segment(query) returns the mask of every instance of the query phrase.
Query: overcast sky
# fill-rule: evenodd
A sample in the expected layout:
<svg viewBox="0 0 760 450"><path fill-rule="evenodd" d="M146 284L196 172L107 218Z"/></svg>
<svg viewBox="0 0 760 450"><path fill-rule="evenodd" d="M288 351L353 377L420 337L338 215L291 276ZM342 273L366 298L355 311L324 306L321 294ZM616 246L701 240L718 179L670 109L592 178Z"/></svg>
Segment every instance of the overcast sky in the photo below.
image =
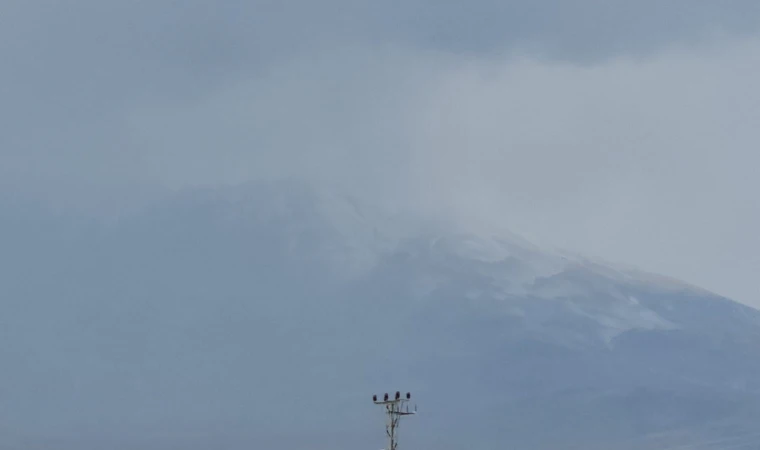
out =
<svg viewBox="0 0 760 450"><path fill-rule="evenodd" d="M124 202L166 188L292 176L337 183L384 201L440 214L476 227L497 222L536 240L675 276L760 307L760 256L759 145L760 141L760 3L755 0L529 0L399 0L185 1L7 0L0 3L0 189L15 196L35 196L72 205Z"/></svg>

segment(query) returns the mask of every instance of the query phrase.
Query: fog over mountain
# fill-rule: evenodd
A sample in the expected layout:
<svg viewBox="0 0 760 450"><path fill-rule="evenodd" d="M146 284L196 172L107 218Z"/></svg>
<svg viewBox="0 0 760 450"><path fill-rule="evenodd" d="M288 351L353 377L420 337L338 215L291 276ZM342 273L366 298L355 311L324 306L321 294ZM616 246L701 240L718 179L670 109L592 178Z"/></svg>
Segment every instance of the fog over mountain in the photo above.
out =
<svg viewBox="0 0 760 450"><path fill-rule="evenodd" d="M461 226L390 213L342 193L298 182L284 181L182 191L137 213L109 223L7 201L1 207L3 312L0 318L3 398L0 414L3 448L252 448L351 448L383 445L382 412L369 402L372 393L410 389L421 411L402 428L405 447L470 448L692 448L725 448L725 443L757 443L752 427L760 413L760 312L693 286L633 269L536 246L508 232L474 234Z"/></svg>
<svg viewBox="0 0 760 450"><path fill-rule="evenodd" d="M760 3L756 0L401 0L241 0L207 1L3 0L0 11L0 449L380 449L384 444L381 411L369 402L373 393L411 390L421 412L402 427L402 448L472 449L737 449L758 446L758 333L760 230L760 126Z"/></svg>
<svg viewBox="0 0 760 450"><path fill-rule="evenodd" d="M758 159L760 95L755 78L760 68L760 7L755 0L637 0L474 0L467 2L420 0L377 2L365 0L264 0L109 2L90 0L11 0L0 3L0 196L30 196L61 208L117 215L140 208L173 189L285 178L331 183L365 198L473 225L495 223L530 238L677 277L754 306L760 306L760 289L753 280L760 267Z"/></svg>

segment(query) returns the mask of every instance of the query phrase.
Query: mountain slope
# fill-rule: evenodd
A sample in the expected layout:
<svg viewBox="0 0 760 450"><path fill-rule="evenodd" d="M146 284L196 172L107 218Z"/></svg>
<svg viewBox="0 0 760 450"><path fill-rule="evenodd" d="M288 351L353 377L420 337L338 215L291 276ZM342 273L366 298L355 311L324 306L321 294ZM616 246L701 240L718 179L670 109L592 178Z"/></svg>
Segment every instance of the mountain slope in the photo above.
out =
<svg viewBox="0 0 760 450"><path fill-rule="evenodd" d="M405 445L444 448L547 448L652 448L699 443L753 438L751 422L760 416L760 312L688 285L575 256L541 249L509 234L486 236L404 215L387 215L347 197L293 183L259 183L234 188L187 191L112 225L50 215L43 210L1 208L2 280L2 384L8 387L0 408L0 422L31 449L39 436L50 437L43 447L88 446L82 442L133 442L135 448L165 448L219 441L229 448L242 448L263 442L271 448L353 448L357 445L383 445L382 416L367 400L373 392L412 390L423 412L405 427Z"/></svg>

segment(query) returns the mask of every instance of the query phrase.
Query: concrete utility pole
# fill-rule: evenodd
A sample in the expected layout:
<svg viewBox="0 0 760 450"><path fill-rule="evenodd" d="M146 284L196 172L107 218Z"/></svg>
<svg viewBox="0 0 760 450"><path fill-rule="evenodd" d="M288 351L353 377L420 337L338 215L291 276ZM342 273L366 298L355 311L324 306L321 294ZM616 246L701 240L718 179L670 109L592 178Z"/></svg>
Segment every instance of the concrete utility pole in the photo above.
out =
<svg viewBox="0 0 760 450"><path fill-rule="evenodd" d="M385 407L385 412L387 417L386 426L386 433L389 440L389 444L388 448L382 450L397 450L398 442L398 428L401 417L416 414L417 410L416 405L413 411L409 412L408 403L411 398L411 394L407 392L405 398L402 398L400 391L396 391L395 398L391 399L386 392L382 400L378 400L377 395L373 395L373 402L377 405L381 405Z"/></svg>

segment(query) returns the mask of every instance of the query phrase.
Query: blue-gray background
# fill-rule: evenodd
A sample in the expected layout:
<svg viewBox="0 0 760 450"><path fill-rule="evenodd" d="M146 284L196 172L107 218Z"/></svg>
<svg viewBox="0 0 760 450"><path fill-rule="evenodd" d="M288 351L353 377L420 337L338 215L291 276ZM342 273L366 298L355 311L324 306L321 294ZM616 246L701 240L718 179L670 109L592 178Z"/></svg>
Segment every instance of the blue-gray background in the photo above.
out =
<svg viewBox="0 0 760 450"><path fill-rule="evenodd" d="M0 3L0 242L3 385L0 426L7 446L144 447L247 445L256 436L291 449L311 440L365 445L375 417L361 409L367 390L410 386L427 394L428 416L419 418L420 430L456 446L437 432L451 423L441 401L469 382L478 388L470 431L489 449L508 442L539 446L565 441L574 428L590 442L642 445L643 436L683 429L685 441L726 443L724 427L700 441L692 431L753 418L751 345L756 335L753 312L718 303L661 310L661 293L640 294L618 286L613 297L630 296L682 331L627 341L609 356L610 341L556 303L538 303L531 316L547 327L520 334L529 319L494 318L493 329L467 321L492 318L493 310L457 310L492 283L469 275L472 265L421 252L412 262L398 262L417 239L424 248L454 229L486 237L495 228L508 228L535 240L674 276L752 306L760 305L755 275L760 267L757 153L760 89L760 6L755 1L403 1L182 2L10 1ZM544 379L536 390L568 408L554 410L532 397L533 416L514 397L523 379L568 371L567 381ZM315 205L311 185L353 194L361 219ZM578 280L564 296L613 314L605 294ZM587 328L591 363L552 347ZM385 343L381 320L399 307L398 335L402 342ZM552 398L553 389L586 389L591 382L594 394ZM510 372L516 377L492 404L484 400ZM320 273L349 254L348 274ZM401 225L395 213L448 226ZM525 260L518 257L499 277L522 273ZM411 295L432 277L442 291ZM556 425L557 442L529 440ZM384 366L399 348L401 376ZM670 373L653 379L618 365L621 360L648 373ZM511 349L534 341L550 341L550 349ZM654 411L664 411L664 420L635 425ZM581 434L600 427L610 432L596 440ZM687 347L693 362L671 367ZM667 292L671 302L686 302L691 294ZM519 362L531 354L544 355L547 361ZM571 410L592 410L585 423ZM454 347L460 354L424 357ZM244 186L231 195L221 185ZM640 411L625 399L641 399Z"/></svg>

